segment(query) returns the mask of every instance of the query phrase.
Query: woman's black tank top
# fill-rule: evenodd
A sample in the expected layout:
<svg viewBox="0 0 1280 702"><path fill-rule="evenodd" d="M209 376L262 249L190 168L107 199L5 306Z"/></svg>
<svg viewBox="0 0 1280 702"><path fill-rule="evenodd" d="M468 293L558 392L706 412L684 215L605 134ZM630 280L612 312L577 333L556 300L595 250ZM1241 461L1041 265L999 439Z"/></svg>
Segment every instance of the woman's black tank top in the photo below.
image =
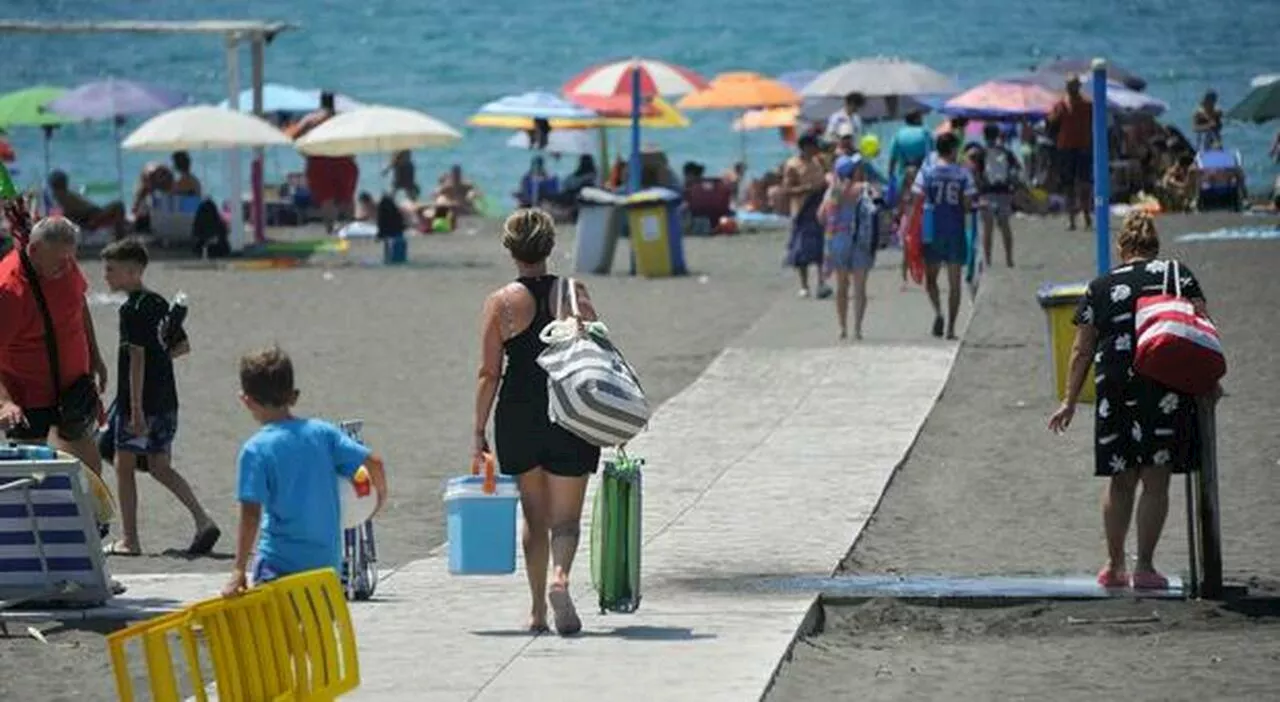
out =
<svg viewBox="0 0 1280 702"><path fill-rule="evenodd" d="M544 406L547 401L547 374L537 363L537 358L547 346L538 338L543 328L554 319L554 306L553 299L557 277L552 275L536 277L521 277L516 280L525 287L534 298L535 310L531 323L522 331L504 342L506 364L500 391L500 399L522 403L530 402Z"/></svg>

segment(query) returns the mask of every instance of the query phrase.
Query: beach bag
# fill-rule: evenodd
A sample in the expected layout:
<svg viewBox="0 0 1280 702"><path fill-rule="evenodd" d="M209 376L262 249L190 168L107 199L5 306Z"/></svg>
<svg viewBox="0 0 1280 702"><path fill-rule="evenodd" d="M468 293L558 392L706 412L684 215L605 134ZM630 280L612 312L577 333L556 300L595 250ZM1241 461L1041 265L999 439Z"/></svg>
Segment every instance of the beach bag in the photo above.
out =
<svg viewBox="0 0 1280 702"><path fill-rule="evenodd" d="M1182 296L1180 269L1178 261L1168 261L1165 267L1162 294L1140 297L1136 304L1135 325L1137 336L1134 365L1136 373L1182 393L1192 395L1204 395L1212 392L1226 372L1226 362L1217 329L1207 317L1196 310L1192 302Z"/></svg>
<svg viewBox="0 0 1280 702"><path fill-rule="evenodd" d="M620 450L614 459L605 462L594 502L591 529L591 571L593 587L597 590L600 612L631 613L638 609L641 597L640 584L642 537L642 475L643 459L632 459Z"/></svg>
<svg viewBox="0 0 1280 702"><path fill-rule="evenodd" d="M635 371L608 338L606 327L598 321L583 322L580 318L574 280L570 278L557 281L556 318L541 331L540 338L547 346L536 361L548 374L549 416L552 422L594 446L611 447L624 445L647 426L651 411ZM571 315L562 319L562 303L567 293Z"/></svg>

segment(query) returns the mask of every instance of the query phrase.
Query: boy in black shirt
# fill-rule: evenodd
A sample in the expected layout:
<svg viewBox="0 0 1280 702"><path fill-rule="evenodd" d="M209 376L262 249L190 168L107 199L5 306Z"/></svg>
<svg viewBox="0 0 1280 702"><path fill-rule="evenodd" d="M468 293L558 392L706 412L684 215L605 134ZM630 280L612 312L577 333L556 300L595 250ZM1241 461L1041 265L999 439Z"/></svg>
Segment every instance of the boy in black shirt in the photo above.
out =
<svg viewBox="0 0 1280 702"><path fill-rule="evenodd" d="M146 457L148 472L187 507L195 522L196 534L187 551L194 555L207 554L219 538L220 531L201 506L186 480L172 469L170 451L177 428L178 401L169 341L166 336L170 306L162 296L144 287L142 277L149 258L145 248L138 240L128 239L110 245L103 250L106 283L113 292L126 292L129 296L120 309L119 343L115 423L117 490L124 538L108 546L107 554L133 556L141 553L137 530L137 492L135 476L139 457Z"/></svg>

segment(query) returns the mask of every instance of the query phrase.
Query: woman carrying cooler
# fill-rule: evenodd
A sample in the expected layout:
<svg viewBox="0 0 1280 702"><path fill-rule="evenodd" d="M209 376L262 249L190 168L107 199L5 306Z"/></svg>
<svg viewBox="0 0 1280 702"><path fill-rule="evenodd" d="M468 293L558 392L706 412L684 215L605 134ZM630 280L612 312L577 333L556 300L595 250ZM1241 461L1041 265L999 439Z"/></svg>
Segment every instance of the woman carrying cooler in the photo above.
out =
<svg viewBox="0 0 1280 702"><path fill-rule="evenodd" d="M570 596L569 574L578 546L581 515L588 478L597 468L601 450L549 421L548 376L536 360L547 345L538 338L544 327L556 318L558 294L567 296L559 278L548 273L547 260L554 248L556 232L551 215L540 209L520 209L507 218L503 227L502 243L513 258L518 278L487 296L481 319L482 359L476 396L473 458L478 461L489 448L484 434L493 407L497 463L502 473L516 477L524 520L522 541L532 602L529 629L536 632L546 631L549 601L556 631L562 635L578 634L582 626ZM575 284L579 315L583 321L593 321L597 317L584 285ZM554 566L548 591L548 556Z"/></svg>

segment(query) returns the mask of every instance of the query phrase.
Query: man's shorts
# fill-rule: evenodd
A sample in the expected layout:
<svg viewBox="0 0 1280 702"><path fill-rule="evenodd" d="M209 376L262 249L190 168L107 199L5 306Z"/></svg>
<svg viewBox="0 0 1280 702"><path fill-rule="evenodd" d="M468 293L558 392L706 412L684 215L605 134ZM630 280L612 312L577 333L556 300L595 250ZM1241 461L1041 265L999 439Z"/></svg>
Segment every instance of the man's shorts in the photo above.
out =
<svg viewBox="0 0 1280 702"><path fill-rule="evenodd" d="M1092 183L1093 179L1093 161L1091 149L1058 149L1056 153L1060 190L1067 192L1076 187Z"/></svg>
<svg viewBox="0 0 1280 702"><path fill-rule="evenodd" d="M1005 219L1011 216L1013 209L1013 194L1002 192L992 192L981 195L981 201L984 206L983 213L1001 219Z"/></svg>
<svg viewBox="0 0 1280 702"><path fill-rule="evenodd" d="M6 432L9 439L20 442L45 442L51 430L57 426L58 412L57 408L23 408L25 424L13 427ZM58 426L58 436L65 441L70 442L77 441L91 435L93 427L87 427L83 434L73 436L69 436Z"/></svg>
<svg viewBox="0 0 1280 702"><path fill-rule="evenodd" d="M924 246L924 256L927 264L936 265L948 264L961 265L966 264L968 257L968 245L964 235L955 235L946 237L936 237Z"/></svg>
<svg viewBox="0 0 1280 702"><path fill-rule="evenodd" d="M178 426L178 412L174 412L161 413L146 417L147 431L144 436L136 436L129 432L129 423L127 414L117 412L114 416L115 425L116 447L117 451L125 451L136 454L169 454Z"/></svg>

